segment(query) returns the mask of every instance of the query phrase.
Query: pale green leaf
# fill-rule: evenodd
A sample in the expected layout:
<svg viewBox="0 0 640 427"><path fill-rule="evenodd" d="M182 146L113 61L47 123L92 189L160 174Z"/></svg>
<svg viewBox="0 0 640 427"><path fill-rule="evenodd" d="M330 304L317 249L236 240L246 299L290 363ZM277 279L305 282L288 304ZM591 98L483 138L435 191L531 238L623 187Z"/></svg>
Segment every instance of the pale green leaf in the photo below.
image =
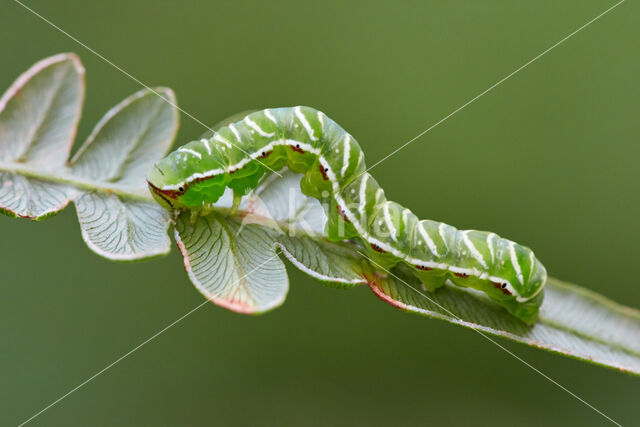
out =
<svg viewBox="0 0 640 427"><path fill-rule="evenodd" d="M367 274L370 287L379 298L397 308L444 320L476 330L590 362L618 369L629 373L640 374L640 311L621 306L597 294L550 277L545 290L545 296L538 322L533 325L525 324L483 296L455 286L446 285L435 292L426 292L416 278L397 268L390 275L383 272Z"/></svg>
<svg viewBox="0 0 640 427"><path fill-rule="evenodd" d="M265 228L250 224L244 225L214 213L210 215L198 217L192 224L188 214L181 214L176 221L176 229L175 238L184 257L185 268L192 282L203 295L214 303L237 312L246 313L260 313L277 307L284 301L288 288L288 278L283 264L274 251L275 233Z"/></svg>
<svg viewBox="0 0 640 427"><path fill-rule="evenodd" d="M86 192L74 201L84 240L93 251L105 257L115 260L127 261L167 254L170 249L170 242L167 232L167 226L169 219L169 213L159 205L143 201L129 200L124 201L118 196L93 192Z"/></svg>
<svg viewBox="0 0 640 427"><path fill-rule="evenodd" d="M174 93L168 88L144 89L130 96L113 108L101 119L88 139L68 165L67 160L76 132L84 95L84 68L74 54L62 54L40 61L16 81L0 100L0 211L11 216L42 219L63 209L71 199L75 202L84 240L90 248L100 255L115 260L136 260L168 253L170 246L168 234L169 215L154 202L146 187L145 177L153 163L165 155L172 143L178 128L177 112Z"/></svg>
<svg viewBox="0 0 640 427"><path fill-rule="evenodd" d="M70 150L80 116L84 95L84 70L78 58L72 54L60 54L38 62L16 80L0 99L0 211L12 216L40 219L60 211L68 204L73 193L70 187L12 172L22 168L43 171L63 168Z"/></svg>
<svg viewBox="0 0 640 427"><path fill-rule="evenodd" d="M63 209L69 202L71 197L74 192L72 188L63 185L53 184L43 180L28 178L19 174L8 172L0 172L0 210L8 216L29 218L39 220L56 213Z"/></svg>
<svg viewBox="0 0 640 427"><path fill-rule="evenodd" d="M7 162L28 163L46 168L63 167L67 159L80 117L84 95L84 68L75 54L61 54L40 61L20 76L0 99L0 161Z"/></svg>
<svg viewBox="0 0 640 427"><path fill-rule="evenodd" d="M165 88L157 88L153 90L142 90L127 98L113 108L102 118L86 141L71 161L71 173L76 176L96 181L117 183L124 186L146 188L145 178L153 163L165 154L170 147L177 131L177 110L170 105L176 103L172 90Z"/></svg>
<svg viewBox="0 0 640 427"><path fill-rule="evenodd" d="M127 98L109 111L98 123L88 139L74 157L71 164L71 174L90 181L110 183L120 188L131 188L143 193L147 191L145 177L154 162L163 156L170 147L177 131L177 112L175 108L175 97L172 91L166 88L157 88L153 90L142 90ZM169 253L170 243L167 233L169 213L153 202L137 200L93 191L80 196L75 202L83 238L89 247L97 253L110 259L128 261Z"/></svg>
<svg viewBox="0 0 640 427"><path fill-rule="evenodd" d="M365 269L363 267L364 260L352 249L346 245L329 242L304 236L293 237L286 235L281 235L278 240L278 246L293 264L302 271L317 279L338 287L349 287L366 283L363 273Z"/></svg>

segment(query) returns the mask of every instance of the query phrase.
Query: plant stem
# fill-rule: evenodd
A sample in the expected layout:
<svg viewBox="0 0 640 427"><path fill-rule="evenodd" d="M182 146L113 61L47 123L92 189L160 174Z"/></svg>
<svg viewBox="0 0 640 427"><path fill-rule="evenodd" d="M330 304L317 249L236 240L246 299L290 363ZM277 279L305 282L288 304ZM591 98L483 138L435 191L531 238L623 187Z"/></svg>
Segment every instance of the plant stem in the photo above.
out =
<svg viewBox="0 0 640 427"><path fill-rule="evenodd" d="M17 174L26 177L77 188L83 190L94 191L100 193L113 194L122 197L136 200L153 202L153 199L148 191L144 187L138 188L123 186L114 183L104 182L98 182L77 177L71 174L68 168L61 169L58 171L54 171L43 169L39 170L22 164L0 162L0 172L5 172Z"/></svg>

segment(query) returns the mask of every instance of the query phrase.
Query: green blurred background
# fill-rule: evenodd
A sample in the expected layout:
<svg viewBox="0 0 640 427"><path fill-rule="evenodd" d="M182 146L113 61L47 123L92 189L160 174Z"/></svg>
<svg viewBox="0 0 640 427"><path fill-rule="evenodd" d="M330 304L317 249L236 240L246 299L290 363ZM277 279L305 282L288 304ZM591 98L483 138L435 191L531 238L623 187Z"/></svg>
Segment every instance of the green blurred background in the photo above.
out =
<svg viewBox="0 0 640 427"><path fill-rule="evenodd" d="M614 4L610 1L368 1L364 2L238 1L132 1L98 2L41 0L28 5L148 85L167 85L176 91L181 108L208 124L244 109L305 104L322 110L357 137L372 164ZM289 266L291 287L286 305L264 316L247 317L208 304L34 420L32 425L492 425L605 425L605 419L472 331L399 311L381 302L367 288L345 291L326 288ZM629 0L371 171L391 197L424 218L442 220L463 228L490 229L533 248L552 275L585 286L631 306L640 307L638 244L640 237L640 120L640 5ZM166 258L135 264L114 264L91 253L82 241L73 207L41 224L0 217L0 340L0 425L13 425L23 421L203 301L184 273L177 249ZM105 111L140 86L12 1L5 0L0 10L0 84L5 87L37 60L64 51L78 52L87 69L87 99L78 139L82 140ZM499 342L625 426L640 423L640 379L508 342ZM182 114L178 145L200 135L205 129Z"/></svg>

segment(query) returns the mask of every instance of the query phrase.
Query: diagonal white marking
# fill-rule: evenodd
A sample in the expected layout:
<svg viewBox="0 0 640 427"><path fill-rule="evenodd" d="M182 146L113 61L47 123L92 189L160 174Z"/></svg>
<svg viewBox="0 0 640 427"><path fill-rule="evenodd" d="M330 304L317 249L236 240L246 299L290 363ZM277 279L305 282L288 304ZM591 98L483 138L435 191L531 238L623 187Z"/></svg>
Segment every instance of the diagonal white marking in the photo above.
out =
<svg viewBox="0 0 640 427"><path fill-rule="evenodd" d="M178 149L178 151L188 153L198 158L199 159L203 158L202 157L201 153L191 149L183 147L182 147Z"/></svg>
<svg viewBox="0 0 640 427"><path fill-rule="evenodd" d="M278 124L275 117L274 117L269 109L265 109L264 112L265 116L277 126Z"/></svg>
<svg viewBox="0 0 640 427"><path fill-rule="evenodd" d="M393 240L397 242L397 231L395 228L391 219L389 208L389 202L385 202L383 206L383 214L385 222Z"/></svg>
<svg viewBox="0 0 640 427"><path fill-rule="evenodd" d="M483 267L483 268L488 269L488 267L482 255L477 249L471 240L469 239L468 234L471 230L467 230L462 233L463 237L463 241L469 250L471 254Z"/></svg>
<svg viewBox="0 0 640 427"><path fill-rule="evenodd" d="M435 257L439 257L437 250L437 248L435 244L429 235L424 228L422 222L419 222L418 226L418 230L429 249ZM445 244L446 246L446 241Z"/></svg>
<svg viewBox="0 0 640 427"><path fill-rule="evenodd" d="M362 218L365 218L366 196L366 188L369 175L365 175L361 182L361 185L359 191L359 212Z"/></svg>
<svg viewBox="0 0 640 427"><path fill-rule="evenodd" d="M347 132L344 139L343 158L343 164L341 170L341 175L344 177L349 165L350 153L350 136Z"/></svg>
<svg viewBox="0 0 640 427"><path fill-rule="evenodd" d="M318 141L319 138L315 136L314 130L311 126L309 122L302 112L300 106L298 106L294 108L294 110L295 114L298 118L302 124L306 131L309 137L312 141Z"/></svg>
<svg viewBox="0 0 640 427"><path fill-rule="evenodd" d="M441 222L438 228L440 236L443 242L446 249L449 250L449 247L445 236L444 229L446 225L445 223Z"/></svg>
<svg viewBox="0 0 640 427"><path fill-rule="evenodd" d="M241 137L238 130L237 129L234 124L230 124L228 127L232 132L238 142L241 142Z"/></svg>
<svg viewBox="0 0 640 427"><path fill-rule="evenodd" d="M520 284L524 284L523 275L522 270L517 257L515 249L515 243L512 241L510 241L509 244L510 260L513 266Z"/></svg>
<svg viewBox="0 0 640 427"><path fill-rule="evenodd" d="M218 141L224 143L227 148L231 148L233 147L232 143L222 136L221 134L217 133L216 133L213 138L214 139Z"/></svg>
<svg viewBox="0 0 640 427"><path fill-rule="evenodd" d="M210 154L211 156L212 152L211 148L209 144L209 140L205 138L204 137L201 141L205 147L209 156Z"/></svg>
<svg viewBox="0 0 640 427"><path fill-rule="evenodd" d="M490 252L492 265L495 261L495 254L493 244L493 240L497 234L493 233L489 233L486 240L488 248Z"/></svg>
<svg viewBox="0 0 640 427"><path fill-rule="evenodd" d="M275 134L275 132L271 132L271 133L264 131L257 123L252 120L247 116L244 120L247 125L248 125L259 134L263 137L273 137Z"/></svg>

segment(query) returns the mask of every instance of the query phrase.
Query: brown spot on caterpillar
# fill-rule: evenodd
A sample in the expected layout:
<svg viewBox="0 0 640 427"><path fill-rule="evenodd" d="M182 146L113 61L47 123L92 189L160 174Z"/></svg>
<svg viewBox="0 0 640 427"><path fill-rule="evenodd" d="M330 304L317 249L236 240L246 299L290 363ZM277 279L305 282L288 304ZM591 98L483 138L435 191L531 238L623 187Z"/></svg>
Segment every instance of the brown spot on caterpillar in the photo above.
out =
<svg viewBox="0 0 640 427"><path fill-rule="evenodd" d="M340 205L337 205L337 212L342 218L345 222L350 223L351 223L347 217L346 217L344 212L341 208Z"/></svg>
<svg viewBox="0 0 640 427"><path fill-rule="evenodd" d="M423 271L430 271L434 269L432 268L424 266L416 265L415 265L415 268Z"/></svg>
<svg viewBox="0 0 640 427"><path fill-rule="evenodd" d="M196 184L216 177L218 175L210 175L212 176L203 177L195 179L191 182L188 183L186 182L176 190L164 190L154 185L148 181L147 182L151 190L152 191L168 203L173 207L173 205L168 199L176 200L176 199L187 191L189 187ZM229 173L236 172L234 171Z"/></svg>
<svg viewBox="0 0 640 427"><path fill-rule="evenodd" d="M189 183L185 183L185 187L187 188L191 186L192 185L208 180L216 177L218 175L212 175L210 176L197 178L193 180L193 181Z"/></svg>
<svg viewBox="0 0 640 427"><path fill-rule="evenodd" d="M263 159L268 157L272 152L272 151L265 152L263 151L258 158Z"/></svg>
<svg viewBox="0 0 640 427"><path fill-rule="evenodd" d="M230 169L229 174L233 174L239 170L240 169L234 169L236 170L231 170Z"/></svg>
<svg viewBox="0 0 640 427"><path fill-rule="evenodd" d="M385 251L377 245L375 244L370 244L371 248L376 251L380 253L386 254L385 253L387 252Z"/></svg>
<svg viewBox="0 0 640 427"><path fill-rule="evenodd" d="M463 278L467 278L468 276L468 274L466 273L460 273L454 272L453 274L458 277Z"/></svg>
<svg viewBox="0 0 640 427"><path fill-rule="evenodd" d="M494 288L499 289L503 294L508 295L512 295L510 291L506 289L507 284L505 283L500 284L502 283L491 282Z"/></svg>
<svg viewBox="0 0 640 427"><path fill-rule="evenodd" d="M293 151L298 152L302 154L306 153L305 152L304 150L300 148L299 144L294 145L296 146L292 145L290 147Z"/></svg>
<svg viewBox="0 0 640 427"><path fill-rule="evenodd" d="M183 190L163 190L155 186L151 182L147 181L149 186L152 191L166 201L171 205L171 203L167 200L168 198L176 200L185 190L183 187L179 187Z"/></svg>
<svg viewBox="0 0 640 427"><path fill-rule="evenodd" d="M328 169L323 167L320 163L319 165L319 169L322 175L324 180L328 180L328 176L327 176L326 172Z"/></svg>

